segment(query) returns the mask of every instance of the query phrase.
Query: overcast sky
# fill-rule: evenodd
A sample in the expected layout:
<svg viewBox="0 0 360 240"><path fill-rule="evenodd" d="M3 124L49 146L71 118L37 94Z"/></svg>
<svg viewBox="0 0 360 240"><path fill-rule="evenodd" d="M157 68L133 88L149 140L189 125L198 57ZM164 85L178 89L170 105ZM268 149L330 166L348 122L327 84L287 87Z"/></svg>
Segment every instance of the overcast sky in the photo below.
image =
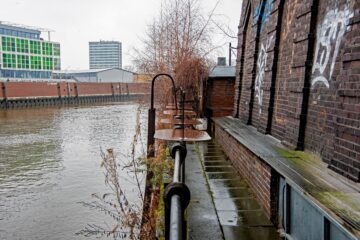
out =
<svg viewBox="0 0 360 240"><path fill-rule="evenodd" d="M131 65L131 51L134 46L139 46L141 42L140 38L142 37L147 24L149 24L158 12L161 4L161 0L0 0L1 5L0 12L0 21L8 21L21 24L51 29L55 31L51 35L51 41L61 42L61 51L62 69L88 69L88 42L100 40L114 40L122 42L123 50L123 66ZM216 13L225 15L222 18L236 34L241 10L241 4L242 0L220 0ZM200 0L205 12L209 13L218 0ZM236 45L236 39L230 39L219 35L213 37L218 45L225 44L231 40ZM227 47L223 47L216 55L228 56ZM47 40L47 34L41 35Z"/></svg>

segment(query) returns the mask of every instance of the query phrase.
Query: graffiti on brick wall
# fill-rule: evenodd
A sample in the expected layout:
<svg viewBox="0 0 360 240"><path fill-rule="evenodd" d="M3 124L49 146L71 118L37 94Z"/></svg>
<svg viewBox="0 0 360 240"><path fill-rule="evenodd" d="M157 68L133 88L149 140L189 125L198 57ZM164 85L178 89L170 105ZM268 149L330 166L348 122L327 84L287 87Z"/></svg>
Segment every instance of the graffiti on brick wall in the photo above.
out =
<svg viewBox="0 0 360 240"><path fill-rule="evenodd" d="M261 33L264 23L268 21L272 8L272 0L268 0L265 2L261 2L266 5L262 16L259 22L259 18L260 16L261 6L263 4L258 4L256 8L255 7L254 16L254 22L258 22L259 25L260 23L260 31Z"/></svg>
<svg viewBox="0 0 360 240"><path fill-rule="evenodd" d="M345 33L346 29L349 19L353 16L353 12L349 10L348 6L345 6L344 10L339 11L338 9L329 10L325 16L323 20L319 25L317 29L317 38L312 73L314 74L314 78L312 80L312 86L318 83L323 84L328 88L334 68L336 60L339 50L342 38Z"/></svg>
<svg viewBox="0 0 360 240"><path fill-rule="evenodd" d="M263 43L262 42L257 62L257 64L258 72L256 76L255 83L255 97L257 98L259 106L259 114L261 114L261 110L263 97L263 91L262 87L264 79L266 65L267 57L267 52L273 40L273 36L271 36L266 40L265 44Z"/></svg>

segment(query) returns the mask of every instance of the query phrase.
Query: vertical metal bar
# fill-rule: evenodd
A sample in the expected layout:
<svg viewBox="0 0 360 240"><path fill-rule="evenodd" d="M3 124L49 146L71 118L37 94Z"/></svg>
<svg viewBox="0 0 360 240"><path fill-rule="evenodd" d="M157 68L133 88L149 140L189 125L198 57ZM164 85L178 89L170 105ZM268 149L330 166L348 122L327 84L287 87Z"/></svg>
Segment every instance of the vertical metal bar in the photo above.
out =
<svg viewBox="0 0 360 240"><path fill-rule="evenodd" d="M291 230L291 209L290 211L291 205L291 188L289 184L286 184L286 200L285 205L286 203L285 216L285 232L288 234L290 234Z"/></svg>
<svg viewBox="0 0 360 240"><path fill-rule="evenodd" d="M148 126L147 145L147 157L154 157L154 145L155 141L154 137L155 131L155 123L156 109L154 108L152 108L148 110Z"/></svg>
<svg viewBox="0 0 360 240"><path fill-rule="evenodd" d="M331 224L329 220L325 217L324 218L324 240L328 240L332 239L330 237L330 230Z"/></svg>
<svg viewBox="0 0 360 240"><path fill-rule="evenodd" d="M229 42L229 66L231 66L231 56L232 58L231 53L232 49L231 42Z"/></svg>
<svg viewBox="0 0 360 240"><path fill-rule="evenodd" d="M185 91L182 91L182 139L184 142L185 130Z"/></svg>

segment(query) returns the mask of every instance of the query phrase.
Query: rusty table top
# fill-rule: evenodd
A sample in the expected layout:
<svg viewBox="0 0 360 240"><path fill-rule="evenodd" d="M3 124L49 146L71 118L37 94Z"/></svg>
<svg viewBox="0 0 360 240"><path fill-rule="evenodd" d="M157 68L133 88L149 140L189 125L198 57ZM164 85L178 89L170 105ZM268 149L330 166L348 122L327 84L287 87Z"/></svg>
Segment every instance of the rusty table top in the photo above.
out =
<svg viewBox="0 0 360 240"><path fill-rule="evenodd" d="M183 121L180 119L161 119L160 122L164 124L182 125L194 125L201 124L201 121L200 121L196 119L185 119L184 124Z"/></svg>
<svg viewBox="0 0 360 240"><path fill-rule="evenodd" d="M156 130L155 133L154 138L157 139L169 141L180 141L193 142L206 141L211 140L211 138L208 134L207 132L203 131L188 129L159 129L161 130ZM183 136L184 133L184 138Z"/></svg>
<svg viewBox="0 0 360 240"><path fill-rule="evenodd" d="M166 110L162 112L166 115L173 115L173 116L177 115L181 115L183 114L182 110ZM195 116L197 115L196 112L187 110L185 110L184 113L185 116Z"/></svg>

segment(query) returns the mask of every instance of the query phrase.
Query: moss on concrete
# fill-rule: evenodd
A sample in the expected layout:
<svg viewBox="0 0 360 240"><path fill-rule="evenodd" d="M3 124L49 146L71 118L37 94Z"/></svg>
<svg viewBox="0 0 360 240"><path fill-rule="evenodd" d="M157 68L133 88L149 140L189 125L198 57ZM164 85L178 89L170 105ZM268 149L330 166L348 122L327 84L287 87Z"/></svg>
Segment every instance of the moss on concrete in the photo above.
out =
<svg viewBox="0 0 360 240"><path fill-rule="evenodd" d="M300 187L304 189L309 195L321 204L327 209L330 210L349 224L356 229L348 229L358 236L359 236L360 226L360 199L357 199L358 194L346 193L334 188L331 184L321 177L322 171L326 171L326 166L318 156L314 154L306 152L290 150L278 147L275 150L286 162L292 169L301 174L302 178L306 179Z"/></svg>

